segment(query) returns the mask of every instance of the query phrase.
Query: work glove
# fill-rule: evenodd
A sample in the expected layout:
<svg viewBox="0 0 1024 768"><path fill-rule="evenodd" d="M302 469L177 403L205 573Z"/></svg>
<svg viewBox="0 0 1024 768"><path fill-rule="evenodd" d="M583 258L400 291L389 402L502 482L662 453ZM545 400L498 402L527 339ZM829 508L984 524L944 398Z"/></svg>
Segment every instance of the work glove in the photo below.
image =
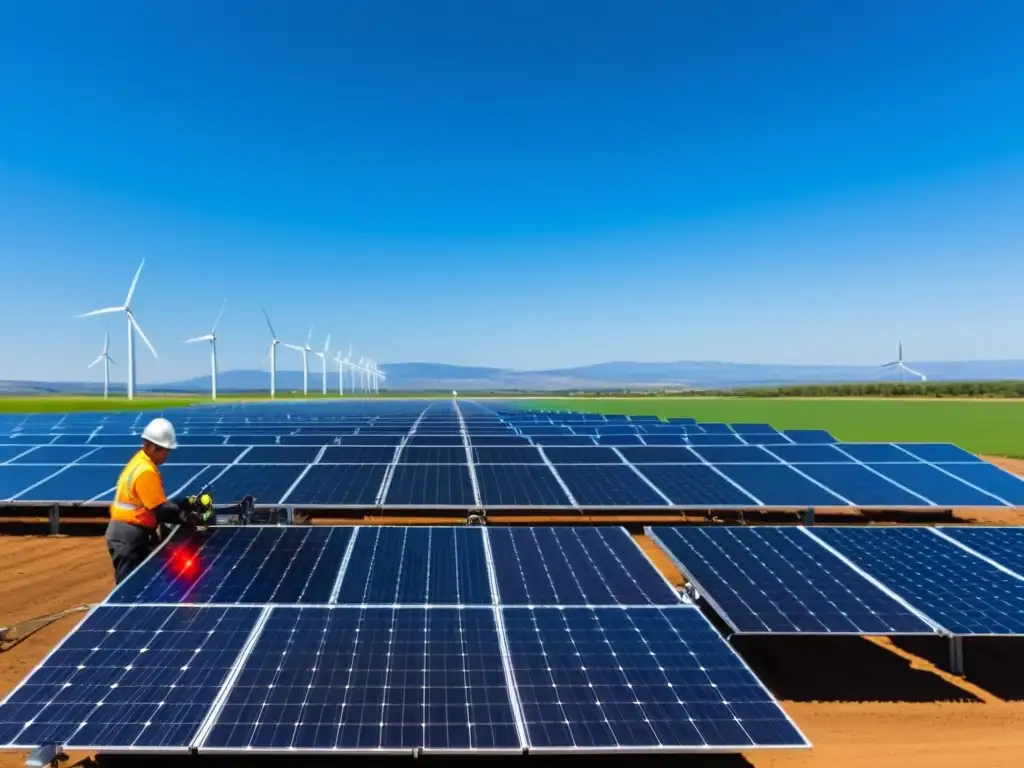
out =
<svg viewBox="0 0 1024 768"><path fill-rule="evenodd" d="M213 500L209 493L204 493L187 497L184 501L182 508L189 524L195 527L204 527L208 525L215 515Z"/></svg>

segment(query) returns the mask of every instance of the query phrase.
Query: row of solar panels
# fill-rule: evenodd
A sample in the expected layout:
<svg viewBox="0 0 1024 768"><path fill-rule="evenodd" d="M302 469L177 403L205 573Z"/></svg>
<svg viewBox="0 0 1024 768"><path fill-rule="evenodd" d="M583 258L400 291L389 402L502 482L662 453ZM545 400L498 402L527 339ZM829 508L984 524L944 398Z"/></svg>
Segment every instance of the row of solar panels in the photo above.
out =
<svg viewBox="0 0 1024 768"><path fill-rule="evenodd" d="M754 634L879 634L1024 635L1024 527L735 527L653 527L647 532L668 552L690 582L736 632Z"/></svg>
<svg viewBox="0 0 1024 768"><path fill-rule="evenodd" d="M0 747L27 748L46 743L90 751L312 752L733 751L810 745L767 690L696 607L682 603L623 529L339 528L266 528L217 528L205 535L177 535L123 583L0 706ZM163 601L128 605L130 599Z"/></svg>
<svg viewBox="0 0 1024 768"><path fill-rule="evenodd" d="M612 453L608 463L585 463L603 449L561 449L479 448L474 451L475 464L465 463L465 450L456 448L448 459L462 458L464 463L422 464L400 460L396 463L323 463L331 449L316 449L321 463L249 463L248 454L239 454L232 464L166 464L162 469L166 491L173 496L210 489L216 499L226 503L252 494L260 504L333 507L534 508L612 509L798 507L878 507L882 508L1024 506L1024 480L986 462L937 463L909 460L902 463L864 463L851 460L831 463L707 463L685 448L648 447L628 462L627 448ZM122 463L92 464L89 459L111 448L75 449L69 446L46 446L40 451L73 450L97 451L70 465L19 463L0 464L0 501L25 503L109 501ZM334 458L375 458L370 448L354 452L339 446ZM424 458L438 458L442 449L425 449ZM483 463L512 458L526 463Z"/></svg>

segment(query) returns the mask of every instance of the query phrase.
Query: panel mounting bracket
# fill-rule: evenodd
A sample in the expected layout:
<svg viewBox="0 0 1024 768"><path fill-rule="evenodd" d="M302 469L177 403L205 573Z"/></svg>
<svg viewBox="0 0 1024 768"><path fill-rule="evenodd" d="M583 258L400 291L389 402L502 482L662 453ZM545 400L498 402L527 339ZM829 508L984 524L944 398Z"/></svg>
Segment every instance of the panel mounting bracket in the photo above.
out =
<svg viewBox="0 0 1024 768"><path fill-rule="evenodd" d="M949 646L949 671L953 674L959 676L964 676L962 636L957 635L952 635L948 638Z"/></svg>
<svg viewBox="0 0 1024 768"><path fill-rule="evenodd" d="M30 752L26 759L26 765L30 768L43 768L46 766L58 766L59 762L67 760L67 756L60 745L54 744L44 744L37 747Z"/></svg>

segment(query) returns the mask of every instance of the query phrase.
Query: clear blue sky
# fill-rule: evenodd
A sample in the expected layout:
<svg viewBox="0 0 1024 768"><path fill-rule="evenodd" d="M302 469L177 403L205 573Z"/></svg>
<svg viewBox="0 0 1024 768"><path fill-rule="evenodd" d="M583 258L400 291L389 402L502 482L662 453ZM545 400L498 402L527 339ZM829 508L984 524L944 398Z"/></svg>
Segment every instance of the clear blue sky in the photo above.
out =
<svg viewBox="0 0 1024 768"><path fill-rule="evenodd" d="M72 315L122 301L137 263L147 257L134 308L162 357L139 356L139 382L166 381L206 371L206 351L180 341L208 330L223 296L230 297L221 332L221 368L259 367L268 337L257 306L266 301L283 339L300 342L314 324L316 346L326 332L383 362L416 360L519 367L554 367L615 359L878 363L891 359L900 336L911 360L1024 357L1024 44L1024 2L903 0L656 2L433 2L63 2L0 4L0 289L0 378L96 378L85 367L99 351L107 320ZM110 322L117 378L124 378L125 323ZM282 351L281 366L298 368L298 355Z"/></svg>

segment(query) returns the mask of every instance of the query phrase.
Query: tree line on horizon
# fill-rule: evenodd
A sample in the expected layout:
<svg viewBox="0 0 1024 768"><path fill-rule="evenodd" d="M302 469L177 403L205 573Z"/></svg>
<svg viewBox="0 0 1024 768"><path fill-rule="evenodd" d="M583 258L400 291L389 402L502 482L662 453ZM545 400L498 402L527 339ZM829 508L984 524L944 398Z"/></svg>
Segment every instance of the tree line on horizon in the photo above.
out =
<svg viewBox="0 0 1024 768"><path fill-rule="evenodd" d="M661 390L635 391L626 390L610 391L574 391L568 394L579 397L604 397L628 395L635 396L686 396L705 397L709 396L778 398L783 397L926 397L930 398L959 397L990 398L1024 398L1024 380L1001 380L997 381L888 382L867 382L836 384L819 384L679 390L675 391Z"/></svg>

